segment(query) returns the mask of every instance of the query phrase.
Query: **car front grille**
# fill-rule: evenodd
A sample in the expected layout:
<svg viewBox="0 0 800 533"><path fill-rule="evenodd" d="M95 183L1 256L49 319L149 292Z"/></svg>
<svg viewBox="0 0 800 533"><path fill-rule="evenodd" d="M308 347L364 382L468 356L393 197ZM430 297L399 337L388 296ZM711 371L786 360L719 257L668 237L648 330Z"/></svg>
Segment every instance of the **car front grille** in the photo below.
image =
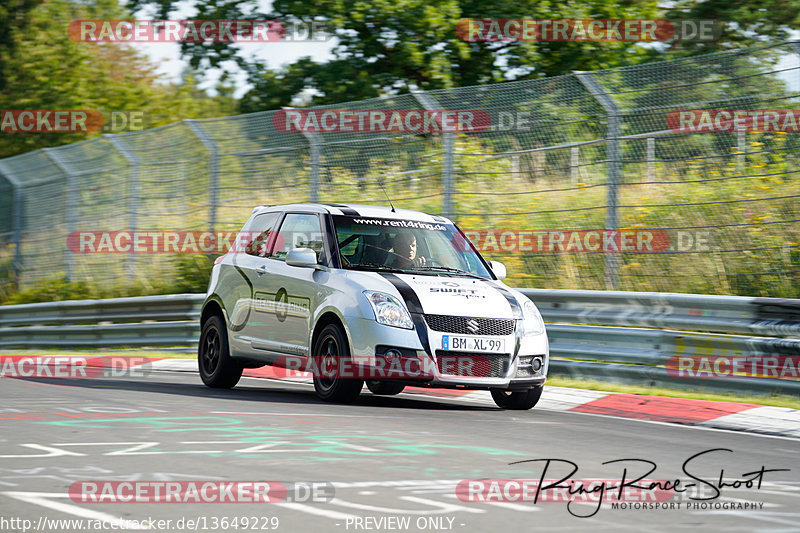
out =
<svg viewBox="0 0 800 533"><path fill-rule="evenodd" d="M425 317L426 322L431 329L435 331L467 335L509 335L514 333L515 319L478 318L455 316L426 314Z"/></svg>
<svg viewBox="0 0 800 533"><path fill-rule="evenodd" d="M477 353L471 352L463 352L444 350L436 350L436 361L439 372L444 375L464 377L478 377L501 378L506 376L511 358L510 354Z"/></svg>

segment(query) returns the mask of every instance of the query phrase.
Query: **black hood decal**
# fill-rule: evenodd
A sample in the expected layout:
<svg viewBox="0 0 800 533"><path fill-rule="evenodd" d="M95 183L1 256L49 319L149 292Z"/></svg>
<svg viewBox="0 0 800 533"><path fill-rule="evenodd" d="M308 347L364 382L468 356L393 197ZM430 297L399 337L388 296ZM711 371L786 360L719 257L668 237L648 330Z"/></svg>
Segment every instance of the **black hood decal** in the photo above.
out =
<svg viewBox="0 0 800 533"><path fill-rule="evenodd" d="M430 349L426 326L423 315L423 309L419 297L411 286L393 273L380 272L380 274L388 281L393 284L400 294L409 311L421 344L428 355L432 355Z"/></svg>
<svg viewBox="0 0 800 533"><path fill-rule="evenodd" d="M505 297L509 304L512 310L515 319L523 319L522 310L518 302L511 292L504 287L495 285L491 283L490 284L487 279L486 284L501 293Z"/></svg>

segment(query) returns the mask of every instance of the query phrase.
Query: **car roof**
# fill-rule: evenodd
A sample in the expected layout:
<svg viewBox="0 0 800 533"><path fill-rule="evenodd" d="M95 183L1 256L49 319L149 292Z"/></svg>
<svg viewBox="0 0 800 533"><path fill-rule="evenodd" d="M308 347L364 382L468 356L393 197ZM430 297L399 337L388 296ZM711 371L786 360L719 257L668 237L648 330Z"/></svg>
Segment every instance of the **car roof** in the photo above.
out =
<svg viewBox="0 0 800 533"><path fill-rule="evenodd" d="M433 223L452 223L449 219L444 217L406 209L395 209L385 206L366 205L362 204L326 203L303 203L301 204L292 204L265 206L259 206L253 209L254 213L281 211L294 211L324 213L362 217L389 219L397 219L410 220Z"/></svg>

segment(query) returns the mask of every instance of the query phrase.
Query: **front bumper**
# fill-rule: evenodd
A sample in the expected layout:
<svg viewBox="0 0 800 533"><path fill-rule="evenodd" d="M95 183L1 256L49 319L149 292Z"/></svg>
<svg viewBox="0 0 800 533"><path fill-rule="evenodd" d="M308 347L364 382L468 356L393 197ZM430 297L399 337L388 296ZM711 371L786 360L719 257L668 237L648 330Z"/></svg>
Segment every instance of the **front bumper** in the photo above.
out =
<svg viewBox="0 0 800 533"><path fill-rule="evenodd" d="M412 386L418 386L475 390L501 389L508 390L524 390L544 384L549 364L549 350L546 333L534 336L524 336L519 333L519 324L512 335L482 336L483 339L501 341L505 348L503 352L507 357L507 363L500 373L493 362L491 372L459 376L458 365L445 365L446 358L469 356L479 361L493 359L500 355L488 352L464 352L444 349L448 344L444 336L451 338L456 334L431 330L420 316L414 316L415 330L406 330L378 324L375 320L359 318L348 318L346 326L351 345L351 354L355 362L371 366L379 366L376 355L384 353L387 347L393 347L404 353L413 353L424 365L427 373L413 379L394 379ZM425 328L421 335L416 331L419 327ZM538 359L538 364L533 366L534 359Z"/></svg>

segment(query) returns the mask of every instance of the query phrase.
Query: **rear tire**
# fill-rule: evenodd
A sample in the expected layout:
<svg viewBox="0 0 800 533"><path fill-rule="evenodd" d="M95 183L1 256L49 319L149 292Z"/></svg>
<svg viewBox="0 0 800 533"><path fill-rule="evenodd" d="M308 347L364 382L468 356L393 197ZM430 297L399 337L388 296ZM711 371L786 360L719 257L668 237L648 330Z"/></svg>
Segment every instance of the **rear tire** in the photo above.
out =
<svg viewBox="0 0 800 533"><path fill-rule="evenodd" d="M203 326L198 349L198 365L201 378L205 385L214 388L233 388L241 378L243 367L230 357L226 326L222 318L216 315L209 318Z"/></svg>
<svg viewBox="0 0 800 533"><path fill-rule="evenodd" d="M313 346L312 355L320 364L314 376L314 386L317 394L323 401L343 403L353 403L359 396L364 384L363 379L344 377L340 376L341 361L350 359L349 347L345 335L340 326L336 324L329 324L323 328ZM333 377L318 374L330 368L332 364L334 369ZM352 364L347 367L353 368Z"/></svg>
<svg viewBox="0 0 800 533"><path fill-rule="evenodd" d="M373 380L367 380L366 384L369 390L375 395L386 395L388 396L400 394L404 390L405 386L404 384L387 381Z"/></svg>
<svg viewBox="0 0 800 533"><path fill-rule="evenodd" d="M528 410L534 407L538 402L545 386L541 385L533 388L521 391L507 391L499 389L493 389L490 391L493 399L497 406L504 409L515 410Z"/></svg>

